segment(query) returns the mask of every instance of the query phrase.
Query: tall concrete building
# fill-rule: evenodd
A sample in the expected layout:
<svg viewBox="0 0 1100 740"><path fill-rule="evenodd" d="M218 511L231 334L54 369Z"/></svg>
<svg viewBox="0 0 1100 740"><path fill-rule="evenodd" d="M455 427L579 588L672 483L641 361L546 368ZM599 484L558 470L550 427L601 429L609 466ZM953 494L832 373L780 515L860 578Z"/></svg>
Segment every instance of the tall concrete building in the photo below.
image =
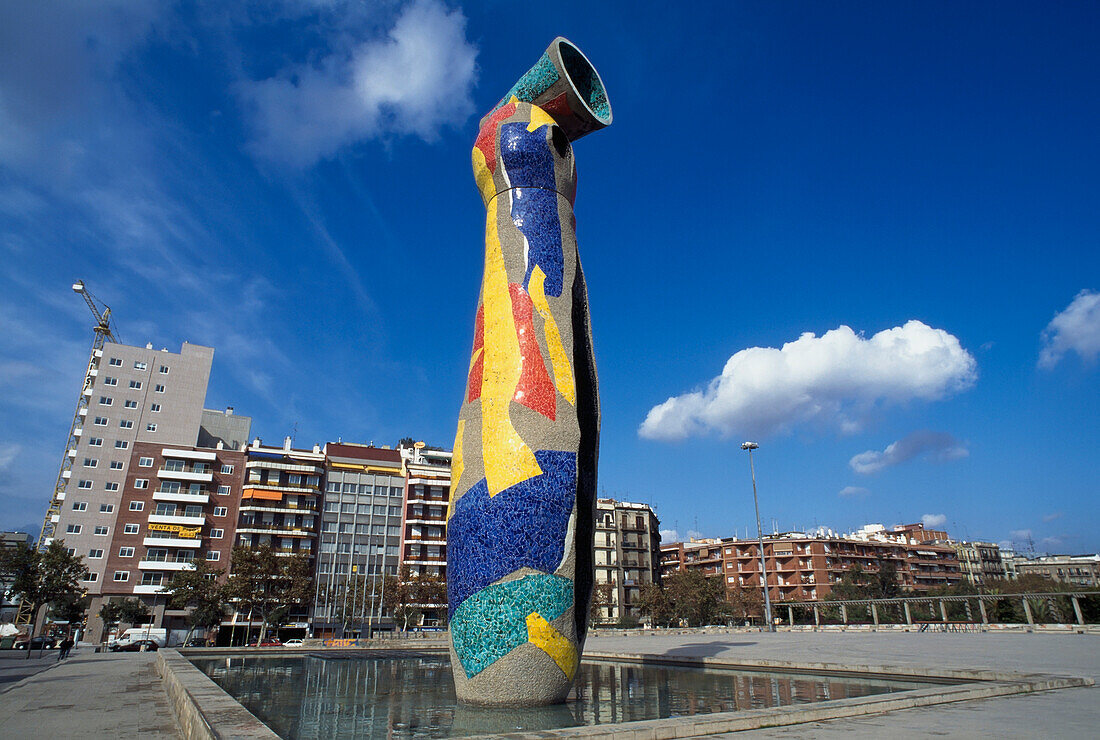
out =
<svg viewBox="0 0 1100 740"><path fill-rule="evenodd" d="M320 543L316 569L315 601L311 624L314 637L358 636L377 629L392 629L392 623L382 606L384 577L396 574L398 569L404 484L401 455L397 450L360 444L327 443L323 455L325 485L319 535Z"/></svg>
<svg viewBox="0 0 1100 740"><path fill-rule="evenodd" d="M90 573L84 585L92 596L101 595L106 575L106 558L92 556L106 551L115 528L134 446L143 442L167 446L192 446L197 441L214 349L184 342L180 353L111 343L94 352L81 394L88 400L72 433L77 443L66 452L72 467L62 474L66 485L54 495L60 506L53 516L54 539L62 540L71 553L83 556Z"/></svg>
<svg viewBox="0 0 1100 740"><path fill-rule="evenodd" d="M997 544L985 542L955 542L955 548L961 571L968 582L974 585L984 585L992 579L1004 579L1008 577L1005 565L1002 559L1000 549Z"/></svg>
<svg viewBox="0 0 1100 740"><path fill-rule="evenodd" d="M427 448L422 442L410 447L401 447L405 485L400 557L400 567L410 576L424 575L437 577L445 581L447 572L446 525L449 514L452 452ZM441 626L445 624L447 605L445 598L421 605L424 626Z"/></svg>
<svg viewBox="0 0 1100 740"><path fill-rule="evenodd" d="M660 546L659 519L647 504L617 501L613 499L598 499L596 503L595 550L595 582L597 586L609 585L609 603L599 606L595 621L602 623L617 623L641 618L636 603L643 586L660 582Z"/></svg>

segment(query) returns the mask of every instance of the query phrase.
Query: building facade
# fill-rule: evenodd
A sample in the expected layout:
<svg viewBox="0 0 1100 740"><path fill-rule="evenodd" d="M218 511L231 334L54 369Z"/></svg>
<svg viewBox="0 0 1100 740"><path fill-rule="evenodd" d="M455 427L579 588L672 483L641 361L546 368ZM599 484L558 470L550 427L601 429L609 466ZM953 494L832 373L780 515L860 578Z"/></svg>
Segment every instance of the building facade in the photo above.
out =
<svg viewBox="0 0 1100 740"><path fill-rule="evenodd" d="M1005 579L1008 577L998 544L983 542L956 542L955 548L961 571L967 581L971 584L981 586L994 579Z"/></svg>
<svg viewBox="0 0 1100 740"><path fill-rule="evenodd" d="M1095 587L1100 584L1100 554L1074 556L1066 555L1041 556L1033 559L1017 561L1016 566L1019 576L1036 575L1055 582L1083 587Z"/></svg>
<svg viewBox="0 0 1100 740"><path fill-rule="evenodd" d="M7 593L12 584L10 580L0 579L0 622L10 622L14 620L20 605L20 599L13 597L9 598ZM32 547L35 539L29 533L19 532L0 532L0 549L23 547Z"/></svg>
<svg viewBox="0 0 1100 740"><path fill-rule="evenodd" d="M596 516L594 542L595 583L597 589L606 590L606 602L595 606L594 622L607 624L636 622L641 616L636 603L644 585L659 583L661 550L658 517L647 504L598 499L596 503Z"/></svg>
<svg viewBox="0 0 1100 740"><path fill-rule="evenodd" d="M324 449L325 485L320 527L320 545L315 578L315 600L310 629L315 637L358 637L380 629L389 630L394 625L383 607L385 577L397 575L401 537L402 507L405 487L401 456L397 450L360 444L328 443Z"/></svg>
<svg viewBox="0 0 1100 740"><path fill-rule="evenodd" d="M399 572L408 577L429 576L445 580L447 573L446 527L449 514L449 500L452 453L445 450L429 449L421 441L412 446L401 448L405 481L405 495L401 533ZM440 627L446 624L447 602L443 599L417 605L423 611L422 626Z"/></svg>
<svg viewBox="0 0 1100 740"><path fill-rule="evenodd" d="M184 342L180 353L109 343L96 352L82 391L89 401L74 432L77 444L66 452L72 462L63 493L59 493L60 509L53 517L55 526L54 539L62 540L71 553L83 556L90 573L84 585L91 596L100 595L107 580L106 557L91 558L90 553L105 551L116 529L133 450L138 443L191 446L197 439L214 350Z"/></svg>

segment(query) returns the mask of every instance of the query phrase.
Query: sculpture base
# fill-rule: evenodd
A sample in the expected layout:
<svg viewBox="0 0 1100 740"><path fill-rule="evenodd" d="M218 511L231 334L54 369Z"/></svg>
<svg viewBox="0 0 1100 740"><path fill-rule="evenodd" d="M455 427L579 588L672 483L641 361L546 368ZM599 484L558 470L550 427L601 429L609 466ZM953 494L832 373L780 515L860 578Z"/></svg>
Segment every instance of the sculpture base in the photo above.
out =
<svg viewBox="0 0 1100 740"><path fill-rule="evenodd" d="M564 703L573 686L573 680L567 677L548 654L534 645L528 643L518 647L473 677L467 677L452 647L451 656L457 699L463 703L480 706L501 707L532 707Z"/></svg>

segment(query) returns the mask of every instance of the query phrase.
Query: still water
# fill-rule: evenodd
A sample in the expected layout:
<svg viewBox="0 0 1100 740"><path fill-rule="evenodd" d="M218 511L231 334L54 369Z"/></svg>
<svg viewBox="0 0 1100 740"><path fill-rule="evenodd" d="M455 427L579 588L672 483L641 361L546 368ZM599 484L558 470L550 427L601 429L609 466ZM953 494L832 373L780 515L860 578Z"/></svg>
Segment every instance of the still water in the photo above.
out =
<svg viewBox="0 0 1100 740"><path fill-rule="evenodd" d="M288 657L194 658L190 661L286 740L325 738L445 738L487 733L540 730L782 706L924 688L929 684L792 674L726 671L606 662L586 662L580 667L574 697L566 704L543 708L498 710L469 707L456 703L447 655L424 654L395 657L316 655Z"/></svg>

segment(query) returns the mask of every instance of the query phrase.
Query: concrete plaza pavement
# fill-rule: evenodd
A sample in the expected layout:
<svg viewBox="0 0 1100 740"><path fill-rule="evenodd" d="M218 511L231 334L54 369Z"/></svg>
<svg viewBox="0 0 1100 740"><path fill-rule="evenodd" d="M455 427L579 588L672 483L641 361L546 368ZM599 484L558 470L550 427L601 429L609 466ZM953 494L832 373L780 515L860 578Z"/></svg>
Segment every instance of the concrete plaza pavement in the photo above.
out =
<svg viewBox="0 0 1100 740"><path fill-rule="evenodd" d="M1078 634L1005 634L1001 633L805 632L751 633L725 634L681 634L606 636L590 639L585 649L604 651L658 654L668 656L713 657L725 660L772 660L798 662L824 662L853 665L979 669L1082 676L1100 682L1100 635ZM997 737L1006 738L1096 738L1100 732L1100 686L980 700L897 711L884 714L733 733L721 737L753 739L760 738L883 738L891 735L904 738L948 737L959 738Z"/></svg>
<svg viewBox="0 0 1100 740"><path fill-rule="evenodd" d="M155 666L156 653L95 653L88 647L74 652L58 665L55 651L46 651L54 663L40 666L38 673L0 688L0 738L147 738L154 740L179 737L174 716Z"/></svg>
<svg viewBox="0 0 1100 740"><path fill-rule="evenodd" d="M56 665L58 654L56 650L46 650L41 657L38 650L31 651L29 660L26 651L10 649L0 651L0 694L11 688L12 684Z"/></svg>

